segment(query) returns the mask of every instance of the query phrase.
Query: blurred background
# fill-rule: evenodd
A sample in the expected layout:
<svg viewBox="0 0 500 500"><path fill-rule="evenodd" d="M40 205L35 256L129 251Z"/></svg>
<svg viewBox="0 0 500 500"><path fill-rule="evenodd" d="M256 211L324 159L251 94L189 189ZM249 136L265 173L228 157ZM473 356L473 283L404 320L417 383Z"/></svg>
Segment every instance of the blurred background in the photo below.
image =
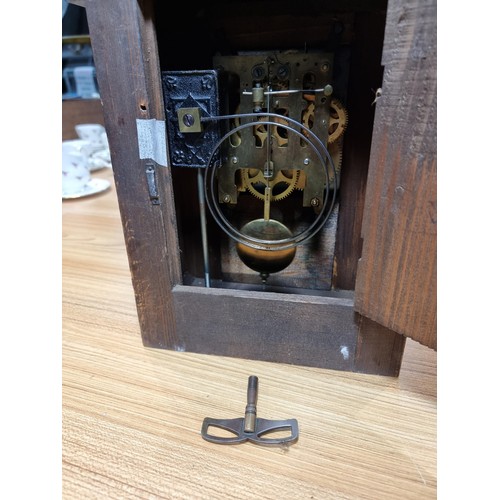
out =
<svg viewBox="0 0 500 500"><path fill-rule="evenodd" d="M96 123L104 125L101 101L95 71L95 67L85 8L67 2L63 0L62 5L62 140L75 139L77 135L74 126L80 123Z"/></svg>

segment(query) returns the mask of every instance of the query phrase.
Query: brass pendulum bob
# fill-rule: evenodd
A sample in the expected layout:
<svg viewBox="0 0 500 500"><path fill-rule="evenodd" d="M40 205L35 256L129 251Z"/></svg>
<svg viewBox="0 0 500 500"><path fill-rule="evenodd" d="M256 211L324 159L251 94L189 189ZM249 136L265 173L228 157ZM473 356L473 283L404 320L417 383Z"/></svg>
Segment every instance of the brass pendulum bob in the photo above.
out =
<svg viewBox="0 0 500 500"><path fill-rule="evenodd" d="M237 252L243 263L251 269L259 273L263 283L266 283L269 274L278 272L284 269L293 261L296 251L295 247L284 249L275 250L267 249L256 249L239 242L237 244ZM247 236L263 240L276 241L291 238L293 235L289 228L280 222L270 218L270 207L271 189L268 185L265 189L264 212L264 217L250 221L242 227L241 233Z"/></svg>

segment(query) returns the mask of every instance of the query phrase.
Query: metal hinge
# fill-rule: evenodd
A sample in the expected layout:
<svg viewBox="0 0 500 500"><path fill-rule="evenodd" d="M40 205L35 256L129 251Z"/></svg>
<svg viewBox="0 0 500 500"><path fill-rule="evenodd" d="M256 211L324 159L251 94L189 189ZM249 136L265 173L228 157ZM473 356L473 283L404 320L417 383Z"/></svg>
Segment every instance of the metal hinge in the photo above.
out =
<svg viewBox="0 0 500 500"><path fill-rule="evenodd" d="M156 173L154 164L147 162L146 165L146 174L149 193L150 200L153 205L158 205L160 204L157 186L156 181Z"/></svg>

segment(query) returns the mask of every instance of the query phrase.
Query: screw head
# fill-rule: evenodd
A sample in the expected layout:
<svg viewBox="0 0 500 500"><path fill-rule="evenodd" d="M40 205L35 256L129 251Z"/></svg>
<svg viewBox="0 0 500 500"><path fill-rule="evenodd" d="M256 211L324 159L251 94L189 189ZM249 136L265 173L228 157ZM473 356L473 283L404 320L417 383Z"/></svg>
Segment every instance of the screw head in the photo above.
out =
<svg viewBox="0 0 500 500"><path fill-rule="evenodd" d="M262 65L258 64L253 67L251 71L252 77L255 80L262 80L264 77L266 73L265 69Z"/></svg>
<svg viewBox="0 0 500 500"><path fill-rule="evenodd" d="M195 120L192 114L185 114L182 119L183 119L183 122L186 127L192 127L194 124Z"/></svg>
<svg viewBox="0 0 500 500"><path fill-rule="evenodd" d="M289 69L287 65L280 65L277 71L277 75L279 79L284 80L289 77Z"/></svg>
<svg viewBox="0 0 500 500"><path fill-rule="evenodd" d="M310 204L313 207L318 207L320 204L320 200L317 198L315 197L311 199Z"/></svg>
<svg viewBox="0 0 500 500"><path fill-rule="evenodd" d="M308 165L310 164L310 160L309 158L305 158L303 162L304 165Z"/></svg>

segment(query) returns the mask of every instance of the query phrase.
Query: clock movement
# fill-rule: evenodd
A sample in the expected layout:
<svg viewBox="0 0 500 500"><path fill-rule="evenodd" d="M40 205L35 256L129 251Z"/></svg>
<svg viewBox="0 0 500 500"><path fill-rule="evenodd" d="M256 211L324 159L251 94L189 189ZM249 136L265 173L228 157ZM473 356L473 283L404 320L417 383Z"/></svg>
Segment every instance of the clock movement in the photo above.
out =
<svg viewBox="0 0 500 500"><path fill-rule="evenodd" d="M164 71L162 79L168 130L170 161L173 170L179 168L197 169L197 178L201 241L205 286L219 286L220 280L250 284L285 286L304 286L318 289L331 287L331 272L322 277L318 265L328 260L331 269L333 262L333 253L338 212L335 208L341 175L343 133L347 126L347 112L339 95L345 95L344 81L333 82L334 54L321 52L311 54L290 50L214 57L213 62L214 69L203 71ZM215 221L219 230L209 235L207 215ZM212 270L208 264L215 262Z"/></svg>

